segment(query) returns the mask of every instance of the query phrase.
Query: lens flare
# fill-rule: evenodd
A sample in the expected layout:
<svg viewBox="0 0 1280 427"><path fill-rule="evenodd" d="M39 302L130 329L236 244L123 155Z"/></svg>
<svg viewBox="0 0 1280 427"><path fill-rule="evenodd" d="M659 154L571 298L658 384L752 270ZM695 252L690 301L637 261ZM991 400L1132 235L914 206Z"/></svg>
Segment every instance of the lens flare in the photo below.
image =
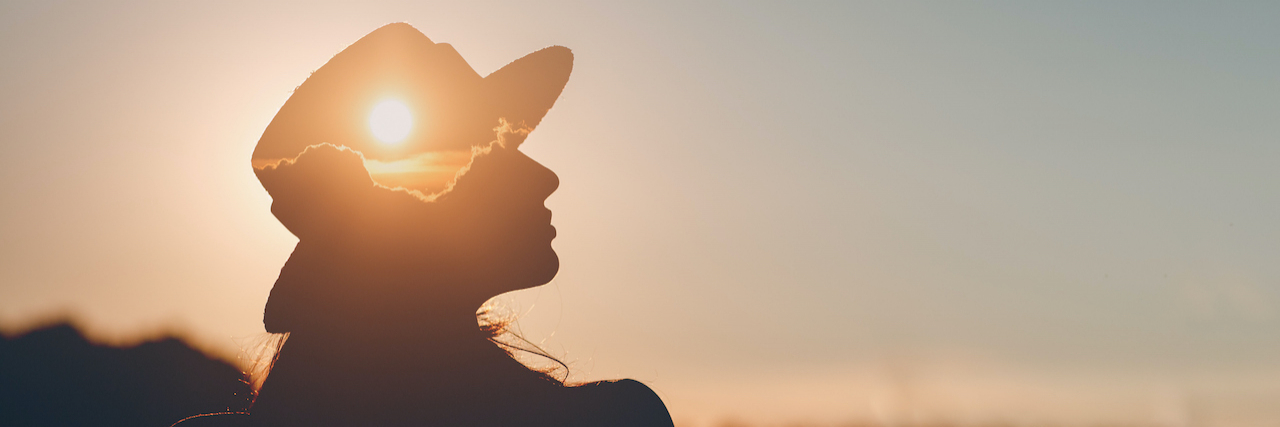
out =
<svg viewBox="0 0 1280 427"><path fill-rule="evenodd" d="M412 118L409 108L402 102L392 99L382 101L375 106L369 116L369 125L374 136L383 143L397 143L403 141L409 133L412 127Z"/></svg>

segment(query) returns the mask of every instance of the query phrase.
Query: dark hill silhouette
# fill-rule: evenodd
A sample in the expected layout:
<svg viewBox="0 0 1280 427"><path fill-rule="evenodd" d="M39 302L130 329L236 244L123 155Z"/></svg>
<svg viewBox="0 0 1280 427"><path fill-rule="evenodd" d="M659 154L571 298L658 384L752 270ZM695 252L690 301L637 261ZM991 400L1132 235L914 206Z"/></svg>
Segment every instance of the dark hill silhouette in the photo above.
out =
<svg viewBox="0 0 1280 427"><path fill-rule="evenodd" d="M251 390L238 369L226 363L209 357L176 338L163 338L128 347L115 347L92 344L70 324L59 324L35 330L13 338L0 338L0 426L168 426L191 414L224 411L244 411L251 402Z"/></svg>

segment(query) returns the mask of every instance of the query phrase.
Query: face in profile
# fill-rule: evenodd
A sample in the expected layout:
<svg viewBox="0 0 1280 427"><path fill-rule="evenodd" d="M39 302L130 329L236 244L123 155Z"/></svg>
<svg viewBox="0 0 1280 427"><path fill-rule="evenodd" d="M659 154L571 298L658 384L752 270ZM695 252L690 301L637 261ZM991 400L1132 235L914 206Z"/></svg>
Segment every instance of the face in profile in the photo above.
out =
<svg viewBox="0 0 1280 427"><path fill-rule="evenodd" d="M556 174L519 151L519 146L551 107L568 79L573 55L563 47L544 48L482 78L448 44L436 44L407 24L392 24L376 30L341 52L299 86L267 128L252 157L256 174L273 199L272 212L301 241L273 289L267 308L268 331L290 331L294 326L272 327L272 318L298 318L355 307L372 312L420 311L423 303L472 309L496 294L548 283L558 271L559 261L550 244L556 233L544 201L559 186Z"/></svg>
<svg viewBox="0 0 1280 427"><path fill-rule="evenodd" d="M449 236L438 241L447 246L425 252L456 251L461 258L453 266L464 268L458 281L473 282L472 287L487 298L504 292L546 284L558 271L559 261L550 244L557 234L551 223L552 213L543 202L558 186L558 178L553 172L518 150L523 133L500 133L501 139L486 150L478 151L471 162L446 191L427 204L428 209L437 209Z"/></svg>

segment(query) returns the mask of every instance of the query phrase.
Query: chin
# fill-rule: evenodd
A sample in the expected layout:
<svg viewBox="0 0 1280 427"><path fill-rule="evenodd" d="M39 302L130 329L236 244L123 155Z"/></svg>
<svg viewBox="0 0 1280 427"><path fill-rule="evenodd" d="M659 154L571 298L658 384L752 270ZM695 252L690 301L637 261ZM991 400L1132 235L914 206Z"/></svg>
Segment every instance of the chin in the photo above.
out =
<svg viewBox="0 0 1280 427"><path fill-rule="evenodd" d="M526 270L526 274L521 278L518 289L522 289L534 287L549 283L557 274L560 266L558 256L548 243L545 247L529 258L532 261L527 264Z"/></svg>
<svg viewBox="0 0 1280 427"><path fill-rule="evenodd" d="M558 273L560 264L558 256L549 246L547 250L548 254L547 259L541 280L540 280L539 285L549 283Z"/></svg>
<svg viewBox="0 0 1280 427"><path fill-rule="evenodd" d="M531 250L511 251L504 256L490 259L483 264L488 266L476 272L476 283L482 284L475 296L480 297L482 301L504 293L540 286L549 283L557 274L560 266L558 256L548 244L540 248Z"/></svg>

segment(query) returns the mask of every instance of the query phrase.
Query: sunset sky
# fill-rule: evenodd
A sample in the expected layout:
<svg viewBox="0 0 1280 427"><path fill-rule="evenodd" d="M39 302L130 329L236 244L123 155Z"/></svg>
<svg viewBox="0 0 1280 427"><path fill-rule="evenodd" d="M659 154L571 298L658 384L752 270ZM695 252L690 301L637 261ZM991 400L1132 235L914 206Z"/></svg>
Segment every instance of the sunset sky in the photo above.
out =
<svg viewBox="0 0 1280 427"><path fill-rule="evenodd" d="M0 1L0 329L10 334L56 318L73 317L99 340L123 342L172 330L231 360L263 335L262 309L271 286L297 240L270 214L271 201L249 165L256 142L296 86L343 48L385 23L408 22L436 42L451 44L481 76L548 45L573 49L573 73L559 100L520 149L559 174L560 188L549 200L562 269L550 284L499 298L516 313L524 334L570 364L575 381L628 377L646 382L665 400L678 425L868 422L892 425L932 422L1251 426L1280 424L1280 88L1280 5L1194 5L1157 2L1030 4L1009 3L683 4L353 2L344 3Z"/></svg>

